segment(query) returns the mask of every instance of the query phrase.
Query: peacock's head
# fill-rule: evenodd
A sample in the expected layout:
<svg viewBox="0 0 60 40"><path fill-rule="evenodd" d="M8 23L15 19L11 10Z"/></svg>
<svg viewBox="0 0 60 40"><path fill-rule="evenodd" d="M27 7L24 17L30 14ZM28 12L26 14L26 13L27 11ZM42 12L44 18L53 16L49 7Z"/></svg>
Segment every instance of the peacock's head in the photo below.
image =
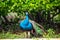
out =
<svg viewBox="0 0 60 40"><path fill-rule="evenodd" d="M28 16L28 12L26 12L26 16Z"/></svg>
<svg viewBox="0 0 60 40"><path fill-rule="evenodd" d="M26 19L29 19L28 15L29 16L27 11L26 13Z"/></svg>

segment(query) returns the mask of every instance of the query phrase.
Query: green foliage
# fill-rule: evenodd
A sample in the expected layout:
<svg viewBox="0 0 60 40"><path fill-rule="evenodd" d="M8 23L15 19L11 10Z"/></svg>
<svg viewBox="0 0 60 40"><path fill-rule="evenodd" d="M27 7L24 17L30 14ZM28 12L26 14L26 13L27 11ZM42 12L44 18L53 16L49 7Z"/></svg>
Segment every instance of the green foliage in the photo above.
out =
<svg viewBox="0 0 60 40"><path fill-rule="evenodd" d="M3 32L1 33L0 34L0 39L8 39L6 38L11 39L12 39L16 38L14 39L19 38L25 38L25 37L24 33L20 33L20 35L14 34L13 34L9 32L5 33Z"/></svg>
<svg viewBox="0 0 60 40"><path fill-rule="evenodd" d="M36 17L36 13L34 12L38 11L36 12L40 12L41 9L41 11L44 10L50 10L50 12L52 8L53 9L55 7L60 6L60 1L58 0L52 0L54 1L50 0L1 0L0 3L0 15L5 16L6 14L7 16L9 12L17 12L17 15L19 15L19 17L25 15L24 12L27 11L30 13L33 12L34 18ZM48 14L48 13L47 12L47 14Z"/></svg>
<svg viewBox="0 0 60 40"><path fill-rule="evenodd" d="M9 12L14 11L19 12L30 11L28 12L33 11L33 9L36 11L44 9L48 10L49 9L54 7L55 6L59 6L60 5L60 1L58 0L52 0L54 1L50 0L2 0L4 1L1 0L0 3L0 14L3 15L5 15ZM4 14L2 14L2 13L3 13Z"/></svg>
<svg viewBox="0 0 60 40"><path fill-rule="evenodd" d="M43 35L43 37L48 38L60 38L60 34L55 34L55 31L52 29L48 29L48 31L47 29L48 33Z"/></svg>
<svg viewBox="0 0 60 40"><path fill-rule="evenodd" d="M60 20L60 14L56 15L53 19L54 21L59 22Z"/></svg>

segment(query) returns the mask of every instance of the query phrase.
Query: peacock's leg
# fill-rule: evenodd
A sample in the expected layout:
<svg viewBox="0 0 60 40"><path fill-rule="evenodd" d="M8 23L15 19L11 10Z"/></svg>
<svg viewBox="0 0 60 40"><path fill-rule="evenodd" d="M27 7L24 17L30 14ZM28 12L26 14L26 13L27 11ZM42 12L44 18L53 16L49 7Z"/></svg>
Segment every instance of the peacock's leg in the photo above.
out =
<svg viewBox="0 0 60 40"><path fill-rule="evenodd" d="M24 35L25 37L26 38L27 38L27 34L25 30L24 34L26 35Z"/></svg>
<svg viewBox="0 0 60 40"><path fill-rule="evenodd" d="M30 31L25 31L24 34L25 34L25 38L30 38Z"/></svg>
<svg viewBox="0 0 60 40"><path fill-rule="evenodd" d="M30 38L30 31L28 31L28 38Z"/></svg>
<svg viewBox="0 0 60 40"><path fill-rule="evenodd" d="M24 34L25 34L25 38L30 38L30 31L25 31Z"/></svg>

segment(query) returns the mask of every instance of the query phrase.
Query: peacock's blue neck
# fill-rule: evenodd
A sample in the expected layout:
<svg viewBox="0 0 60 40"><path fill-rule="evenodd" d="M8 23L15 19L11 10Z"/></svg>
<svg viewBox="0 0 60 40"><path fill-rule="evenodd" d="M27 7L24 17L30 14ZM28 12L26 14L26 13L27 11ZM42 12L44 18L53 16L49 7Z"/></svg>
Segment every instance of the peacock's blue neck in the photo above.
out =
<svg viewBox="0 0 60 40"><path fill-rule="evenodd" d="M26 12L26 20L29 20L28 16L28 12Z"/></svg>
<svg viewBox="0 0 60 40"><path fill-rule="evenodd" d="M29 20L28 15L26 15L26 20Z"/></svg>
<svg viewBox="0 0 60 40"><path fill-rule="evenodd" d="M22 21L23 25L26 25L24 26L28 25L29 21L28 15L26 15L26 18Z"/></svg>

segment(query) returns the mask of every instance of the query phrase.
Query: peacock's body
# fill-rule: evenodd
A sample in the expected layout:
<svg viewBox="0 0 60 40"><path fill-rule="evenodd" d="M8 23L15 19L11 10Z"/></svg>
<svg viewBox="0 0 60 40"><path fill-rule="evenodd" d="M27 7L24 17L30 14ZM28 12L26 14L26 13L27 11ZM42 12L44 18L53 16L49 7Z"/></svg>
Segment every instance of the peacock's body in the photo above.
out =
<svg viewBox="0 0 60 40"><path fill-rule="evenodd" d="M26 18L22 21L20 23L20 28L23 30L27 30L28 31L33 29L32 24L33 23L29 22L28 13L26 11Z"/></svg>

